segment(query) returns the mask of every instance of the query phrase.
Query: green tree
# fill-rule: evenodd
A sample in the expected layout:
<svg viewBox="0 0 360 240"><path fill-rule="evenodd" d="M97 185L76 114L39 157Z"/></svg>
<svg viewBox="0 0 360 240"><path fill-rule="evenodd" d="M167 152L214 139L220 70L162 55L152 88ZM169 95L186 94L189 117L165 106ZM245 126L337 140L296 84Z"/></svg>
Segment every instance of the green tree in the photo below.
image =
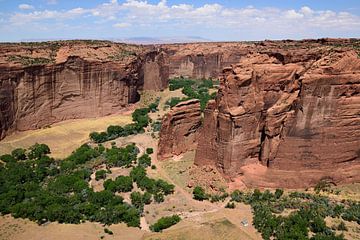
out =
<svg viewBox="0 0 360 240"><path fill-rule="evenodd" d="M105 179L106 177L106 175L107 171L103 169L101 170L96 171L95 175L95 179L98 181L101 179Z"/></svg>
<svg viewBox="0 0 360 240"><path fill-rule="evenodd" d="M154 152L153 149L154 148L146 148L146 153L150 155L151 154Z"/></svg>
<svg viewBox="0 0 360 240"><path fill-rule="evenodd" d="M196 186L193 191L193 197L195 200L204 201L202 200L206 200L210 197L205 193L205 191L202 187L198 186Z"/></svg>
<svg viewBox="0 0 360 240"><path fill-rule="evenodd" d="M146 168L147 167L151 166L151 159L149 155L147 154L145 154L141 156L138 160L138 165Z"/></svg>
<svg viewBox="0 0 360 240"><path fill-rule="evenodd" d="M16 160L26 160L27 156L26 158L26 150L22 148L16 148L18 149L14 149L11 154Z"/></svg>
<svg viewBox="0 0 360 240"><path fill-rule="evenodd" d="M30 147L30 151L28 155L28 158L31 159L38 159L43 156L51 153L50 148L45 144L40 144L36 143L36 144Z"/></svg>
<svg viewBox="0 0 360 240"><path fill-rule="evenodd" d="M179 222L180 222L181 218L177 215L172 215L174 216L164 217L160 218L156 223L150 226L150 229L155 232L159 232L176 224Z"/></svg>

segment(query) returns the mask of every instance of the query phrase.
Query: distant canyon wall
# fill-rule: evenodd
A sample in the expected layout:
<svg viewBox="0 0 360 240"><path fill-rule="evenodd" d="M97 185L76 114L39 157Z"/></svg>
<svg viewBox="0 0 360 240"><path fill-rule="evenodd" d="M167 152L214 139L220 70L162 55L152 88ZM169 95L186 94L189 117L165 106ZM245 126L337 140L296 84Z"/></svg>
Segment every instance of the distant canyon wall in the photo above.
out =
<svg viewBox="0 0 360 240"><path fill-rule="evenodd" d="M239 62L241 58L247 54L250 48L248 46L241 43L191 43L187 44L174 44L162 46L165 52L167 53L169 61L169 77L172 78L182 76L197 79L206 79L210 78L217 79L223 68Z"/></svg>

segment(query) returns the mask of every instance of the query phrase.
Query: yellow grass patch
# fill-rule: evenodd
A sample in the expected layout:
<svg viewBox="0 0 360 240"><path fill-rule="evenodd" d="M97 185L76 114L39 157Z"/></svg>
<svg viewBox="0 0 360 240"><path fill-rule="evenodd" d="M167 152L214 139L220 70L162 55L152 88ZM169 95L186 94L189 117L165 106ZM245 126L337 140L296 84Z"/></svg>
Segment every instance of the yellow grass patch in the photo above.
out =
<svg viewBox="0 0 360 240"><path fill-rule="evenodd" d="M26 148L36 143L44 143L48 145L52 152L51 156L58 158L63 158L67 156L82 144L87 142L89 139L89 133L95 131L104 131L110 125L124 125L132 122L131 113L125 114L118 114L99 118L68 120L53 125L49 128L19 132L13 134L0 141L0 154L10 153L14 149L19 147Z"/></svg>

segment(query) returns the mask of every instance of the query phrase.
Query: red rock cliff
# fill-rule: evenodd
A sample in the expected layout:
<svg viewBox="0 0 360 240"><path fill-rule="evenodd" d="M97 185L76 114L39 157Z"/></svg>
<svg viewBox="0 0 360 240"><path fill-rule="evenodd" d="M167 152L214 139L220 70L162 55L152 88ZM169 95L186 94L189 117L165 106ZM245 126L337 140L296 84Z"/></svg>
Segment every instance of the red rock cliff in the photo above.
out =
<svg viewBox="0 0 360 240"><path fill-rule="evenodd" d="M139 46L128 45L99 41L66 41L64 42L6 44L0 45L0 139L10 132L16 130L26 130L40 128L61 120L103 116L118 112L126 106L139 100L138 90L146 89L161 90L166 87L168 79L167 63L161 51Z"/></svg>
<svg viewBox="0 0 360 240"><path fill-rule="evenodd" d="M213 164L227 176L238 177L248 186L278 187L303 187L315 184L324 177L336 183L360 181L360 60L356 52L351 50L307 49L300 50L262 51L251 53L238 64L224 70L216 102L211 102L206 109L204 123L199 139L195 162L198 165Z"/></svg>
<svg viewBox="0 0 360 240"><path fill-rule="evenodd" d="M238 42L236 43L199 43L177 44L163 45L162 47L167 54L169 59L169 74L170 78L180 76L189 77L197 79L210 78L217 78L221 72L223 68L239 62L240 58L248 53L254 46Z"/></svg>
<svg viewBox="0 0 360 240"><path fill-rule="evenodd" d="M158 156L160 160L184 153L187 151L195 149L197 145L198 133L198 129L201 125L201 117L200 102L197 100L190 100L183 102L181 102L171 109L169 113L165 115L162 121L162 125L160 133L159 147L158 152Z"/></svg>

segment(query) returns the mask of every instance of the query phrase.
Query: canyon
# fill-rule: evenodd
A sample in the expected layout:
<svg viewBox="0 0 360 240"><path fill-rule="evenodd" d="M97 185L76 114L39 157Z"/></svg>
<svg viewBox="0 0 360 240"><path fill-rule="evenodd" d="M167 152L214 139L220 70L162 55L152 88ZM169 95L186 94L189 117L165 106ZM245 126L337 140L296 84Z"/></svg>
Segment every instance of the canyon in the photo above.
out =
<svg viewBox="0 0 360 240"><path fill-rule="evenodd" d="M0 140L13 132L45 127L62 120L104 116L118 112L139 100L139 92L143 90L161 91L168 87L168 79L182 76L196 79L211 78L220 78L220 86L215 100L208 103L202 118L199 103L193 100L181 103L175 107L164 117L159 142L159 158L164 159L192 150L196 151L195 164L199 166L213 165L231 182L241 181L248 186L297 188L315 185L321 178L336 184L360 181L360 79L359 39L319 39L319 40L210 43L200 43L157 45L129 45L104 41L66 41L42 43L0 44Z"/></svg>

